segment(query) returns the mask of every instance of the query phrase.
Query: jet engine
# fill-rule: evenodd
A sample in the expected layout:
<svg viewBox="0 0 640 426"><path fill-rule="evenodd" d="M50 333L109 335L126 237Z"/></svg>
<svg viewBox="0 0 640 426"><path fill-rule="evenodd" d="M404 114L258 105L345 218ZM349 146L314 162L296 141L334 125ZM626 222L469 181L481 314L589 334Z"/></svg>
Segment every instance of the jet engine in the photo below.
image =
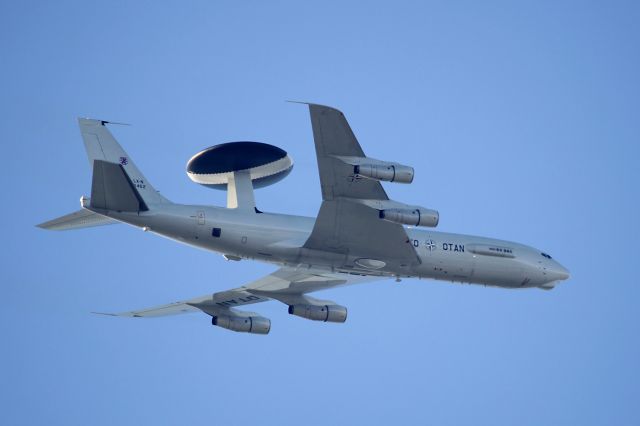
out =
<svg viewBox="0 0 640 426"><path fill-rule="evenodd" d="M380 210L379 213L380 218L388 221L407 225L431 227L436 227L439 221L439 213L434 210L418 207L420 208L406 209L398 209L396 208Z"/></svg>
<svg viewBox="0 0 640 426"><path fill-rule="evenodd" d="M388 163L384 164L363 164L354 166L354 175L363 176L374 180L383 181L403 183L412 183L414 176L414 169L411 167L398 164Z"/></svg>
<svg viewBox="0 0 640 426"><path fill-rule="evenodd" d="M232 331L241 332L246 332L254 334L269 334L271 322L268 318L257 316L250 316L246 317L240 316L227 316L221 315L219 316L212 316L212 325L224 328Z"/></svg>
<svg viewBox="0 0 640 426"><path fill-rule="evenodd" d="M298 304L294 305L290 305L287 313L311 320L318 321L342 323L346 321L347 315L347 308L339 305L317 305Z"/></svg>

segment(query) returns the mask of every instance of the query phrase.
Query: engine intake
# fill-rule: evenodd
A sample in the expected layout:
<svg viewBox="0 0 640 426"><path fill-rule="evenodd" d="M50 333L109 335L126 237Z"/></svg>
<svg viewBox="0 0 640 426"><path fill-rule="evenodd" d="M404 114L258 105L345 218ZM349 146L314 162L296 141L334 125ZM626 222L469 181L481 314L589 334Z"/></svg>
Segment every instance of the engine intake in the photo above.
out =
<svg viewBox="0 0 640 426"><path fill-rule="evenodd" d="M354 166L354 174L357 175L380 181L396 182L401 183L412 183L414 176L414 169L411 167L398 164L363 164Z"/></svg>
<svg viewBox="0 0 640 426"><path fill-rule="evenodd" d="M439 221L439 214L437 211L423 208L416 208L412 209L390 209L380 210L379 215L380 218L391 222L415 226L436 227Z"/></svg>
<svg viewBox="0 0 640 426"><path fill-rule="evenodd" d="M290 305L287 313L311 320L318 321L341 323L345 322L347 317L347 308L339 305L314 305L299 304L295 305Z"/></svg>
<svg viewBox="0 0 640 426"><path fill-rule="evenodd" d="M212 325L213 325L237 332L245 332L255 334L269 334L271 323L269 319L264 317L254 316L245 317L239 316L228 316L223 315L219 316L212 316Z"/></svg>

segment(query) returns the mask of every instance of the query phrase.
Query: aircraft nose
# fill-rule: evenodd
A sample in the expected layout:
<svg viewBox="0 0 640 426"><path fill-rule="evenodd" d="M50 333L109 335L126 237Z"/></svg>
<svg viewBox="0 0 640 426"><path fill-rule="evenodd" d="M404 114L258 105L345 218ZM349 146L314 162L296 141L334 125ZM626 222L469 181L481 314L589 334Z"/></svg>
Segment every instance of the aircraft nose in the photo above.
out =
<svg viewBox="0 0 640 426"><path fill-rule="evenodd" d="M556 280L565 280L569 278L570 277L570 273L569 272L565 267L560 264L556 262L554 266L551 270L551 272L554 276Z"/></svg>

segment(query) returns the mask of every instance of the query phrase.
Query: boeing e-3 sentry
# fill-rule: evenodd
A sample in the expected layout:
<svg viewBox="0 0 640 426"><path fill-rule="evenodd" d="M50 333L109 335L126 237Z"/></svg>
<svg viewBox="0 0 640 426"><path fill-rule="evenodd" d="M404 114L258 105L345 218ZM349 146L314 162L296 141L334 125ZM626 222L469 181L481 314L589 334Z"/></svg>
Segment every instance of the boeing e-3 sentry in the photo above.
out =
<svg viewBox="0 0 640 426"><path fill-rule="evenodd" d="M347 319L347 308L331 301L312 298L309 293L345 285L388 278L398 279L415 277L509 288L532 288L551 289L559 282L569 277L569 272L548 254L523 244L481 237L432 231L439 221L438 211L389 199L380 182L412 183L415 169L393 162L366 157L342 111L326 106L307 103L310 113L323 199L317 218L262 212L255 206L254 189L280 180L291 171L294 162L285 151L275 146L256 142L231 142L205 149L191 158L187 165L188 176L196 183L227 191L227 207L172 203L153 187L108 130L106 121L81 118L78 122L93 173L90 197L81 197L81 210L39 225L43 229L66 230L122 222L197 247L220 253L228 260L258 260L276 265L280 268L265 277L236 288L166 305L111 315L131 317L154 317L200 311L211 316L213 325L238 332L268 334L272 322L259 314L242 310L236 307L273 300L285 303L290 314L311 320L342 323Z"/></svg>

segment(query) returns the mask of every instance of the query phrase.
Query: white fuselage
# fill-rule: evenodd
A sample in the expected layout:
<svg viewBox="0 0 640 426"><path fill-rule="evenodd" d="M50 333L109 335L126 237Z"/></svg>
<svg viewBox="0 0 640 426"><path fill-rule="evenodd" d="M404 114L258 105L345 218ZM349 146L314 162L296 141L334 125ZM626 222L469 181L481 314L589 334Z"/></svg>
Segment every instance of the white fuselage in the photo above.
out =
<svg viewBox="0 0 640 426"><path fill-rule="evenodd" d="M568 278L568 271L557 262L535 248L512 242L474 236L446 233L407 227L408 243L413 246L417 255L415 263L397 268L387 266L384 259L368 259L353 253L318 252L303 247L314 226L315 218L280 214L262 213L217 207L173 204L160 204L148 212L130 213L107 212L109 216L121 221L187 244L223 254L230 259L252 259L284 266L311 267L358 275L428 278L456 282L471 283L509 288L527 288L531 287L552 288L556 282Z"/></svg>

